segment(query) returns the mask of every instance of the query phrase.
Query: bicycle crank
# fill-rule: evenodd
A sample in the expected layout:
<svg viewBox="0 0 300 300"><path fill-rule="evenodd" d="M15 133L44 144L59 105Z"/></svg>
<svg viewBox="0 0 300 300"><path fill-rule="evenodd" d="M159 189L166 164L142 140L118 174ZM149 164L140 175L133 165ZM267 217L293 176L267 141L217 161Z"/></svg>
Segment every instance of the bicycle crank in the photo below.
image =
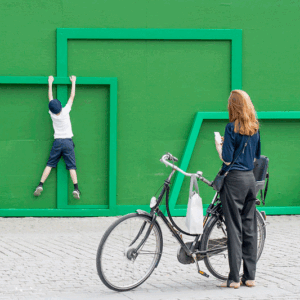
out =
<svg viewBox="0 0 300 300"><path fill-rule="evenodd" d="M198 263L196 254L194 254L192 255L196 265L197 271L199 274L208 278L209 278L209 275L203 271L200 270Z"/></svg>
<svg viewBox="0 0 300 300"><path fill-rule="evenodd" d="M187 254L183 247L180 245L177 252L177 258L180 263L185 264L190 264L194 263L194 259L191 256L187 255ZM198 261L203 259L204 257L204 255L197 254L197 259ZM184 244L190 249L192 245L193 242L188 242ZM198 250L198 245L196 247Z"/></svg>

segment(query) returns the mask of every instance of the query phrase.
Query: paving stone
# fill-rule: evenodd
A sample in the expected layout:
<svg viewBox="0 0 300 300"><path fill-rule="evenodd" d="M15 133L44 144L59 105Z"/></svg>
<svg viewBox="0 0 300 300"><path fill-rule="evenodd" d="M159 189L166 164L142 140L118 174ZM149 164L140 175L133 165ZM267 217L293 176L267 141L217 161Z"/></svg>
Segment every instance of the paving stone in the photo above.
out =
<svg viewBox="0 0 300 300"><path fill-rule="evenodd" d="M1 261L0 270L0 299L73 299L97 299L152 300L201 299L205 300L218 299L269 300L300 299L300 255L299 251L300 237L298 230L300 226L300 216L268 216L267 237L263 254L257 266L257 286L253 288L242 287L237 290L217 287L221 282L212 276L207 278L197 275L195 265L183 265L178 262L176 256L179 245L164 224L160 221L163 232L164 244L163 254L160 263L148 280L135 290L124 293L118 293L111 291L103 285L97 274L95 261L98 245L104 232L117 217L81 218L0 218L1 233L0 238L0 257ZM174 218L178 224L184 224L184 218ZM208 273L202 261L199 268Z"/></svg>

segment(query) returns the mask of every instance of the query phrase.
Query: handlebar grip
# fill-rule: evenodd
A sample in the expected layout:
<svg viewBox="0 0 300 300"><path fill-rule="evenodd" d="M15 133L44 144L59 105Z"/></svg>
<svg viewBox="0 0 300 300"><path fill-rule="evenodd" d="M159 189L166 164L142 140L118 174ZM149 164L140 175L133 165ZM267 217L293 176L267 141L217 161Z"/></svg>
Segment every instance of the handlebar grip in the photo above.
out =
<svg viewBox="0 0 300 300"><path fill-rule="evenodd" d="M213 182L211 181L209 181L203 177L200 177L200 180L207 184L207 185L212 186L213 184Z"/></svg>

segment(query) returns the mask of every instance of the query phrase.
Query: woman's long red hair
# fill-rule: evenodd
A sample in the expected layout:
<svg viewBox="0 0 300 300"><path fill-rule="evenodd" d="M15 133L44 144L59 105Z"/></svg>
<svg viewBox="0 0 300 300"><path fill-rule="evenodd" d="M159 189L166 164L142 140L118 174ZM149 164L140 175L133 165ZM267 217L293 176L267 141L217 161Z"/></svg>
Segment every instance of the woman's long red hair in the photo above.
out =
<svg viewBox="0 0 300 300"><path fill-rule="evenodd" d="M259 123L256 117L256 113L252 102L249 96L245 91L239 90L233 90L230 95L228 101L229 121L235 123L234 131L239 133L245 135L251 136L257 132L259 128Z"/></svg>

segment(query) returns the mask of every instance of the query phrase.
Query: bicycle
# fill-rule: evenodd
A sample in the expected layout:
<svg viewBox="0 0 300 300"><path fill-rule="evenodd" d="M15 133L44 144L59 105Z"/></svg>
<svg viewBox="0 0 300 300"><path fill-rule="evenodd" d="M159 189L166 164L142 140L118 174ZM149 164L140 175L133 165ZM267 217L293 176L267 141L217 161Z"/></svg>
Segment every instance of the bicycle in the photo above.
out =
<svg viewBox="0 0 300 300"><path fill-rule="evenodd" d="M96 262L98 274L102 282L109 288L116 291L128 291L137 287L147 280L159 263L162 255L163 247L163 238L161 229L157 219L158 216L162 219L180 245L177 255L178 262L185 264L195 264L198 273L208 278L210 276L199 269L198 261L204 260L205 265L211 274L217 278L222 280L226 280L228 275L229 269L227 254L227 238L226 231L220 198L218 193L216 193L207 209L203 224L203 234L189 234L177 226L170 213L168 199L169 201L170 182L175 172L178 171L187 176L195 175L199 180L212 187L212 183L203 177L203 173L199 171L195 174L186 173L174 164L178 159L169 153L161 157L160 161L166 165L172 167L172 171L164 183L158 198L152 197L150 204L151 209L150 213L140 210L122 217L117 220L107 229L100 242L97 253ZM259 259L263 250L266 234L265 213L256 210L258 241L257 261ZM165 216L159 208L164 196L166 196L166 207L169 220ZM182 234L195 237L193 241L183 243Z"/></svg>

